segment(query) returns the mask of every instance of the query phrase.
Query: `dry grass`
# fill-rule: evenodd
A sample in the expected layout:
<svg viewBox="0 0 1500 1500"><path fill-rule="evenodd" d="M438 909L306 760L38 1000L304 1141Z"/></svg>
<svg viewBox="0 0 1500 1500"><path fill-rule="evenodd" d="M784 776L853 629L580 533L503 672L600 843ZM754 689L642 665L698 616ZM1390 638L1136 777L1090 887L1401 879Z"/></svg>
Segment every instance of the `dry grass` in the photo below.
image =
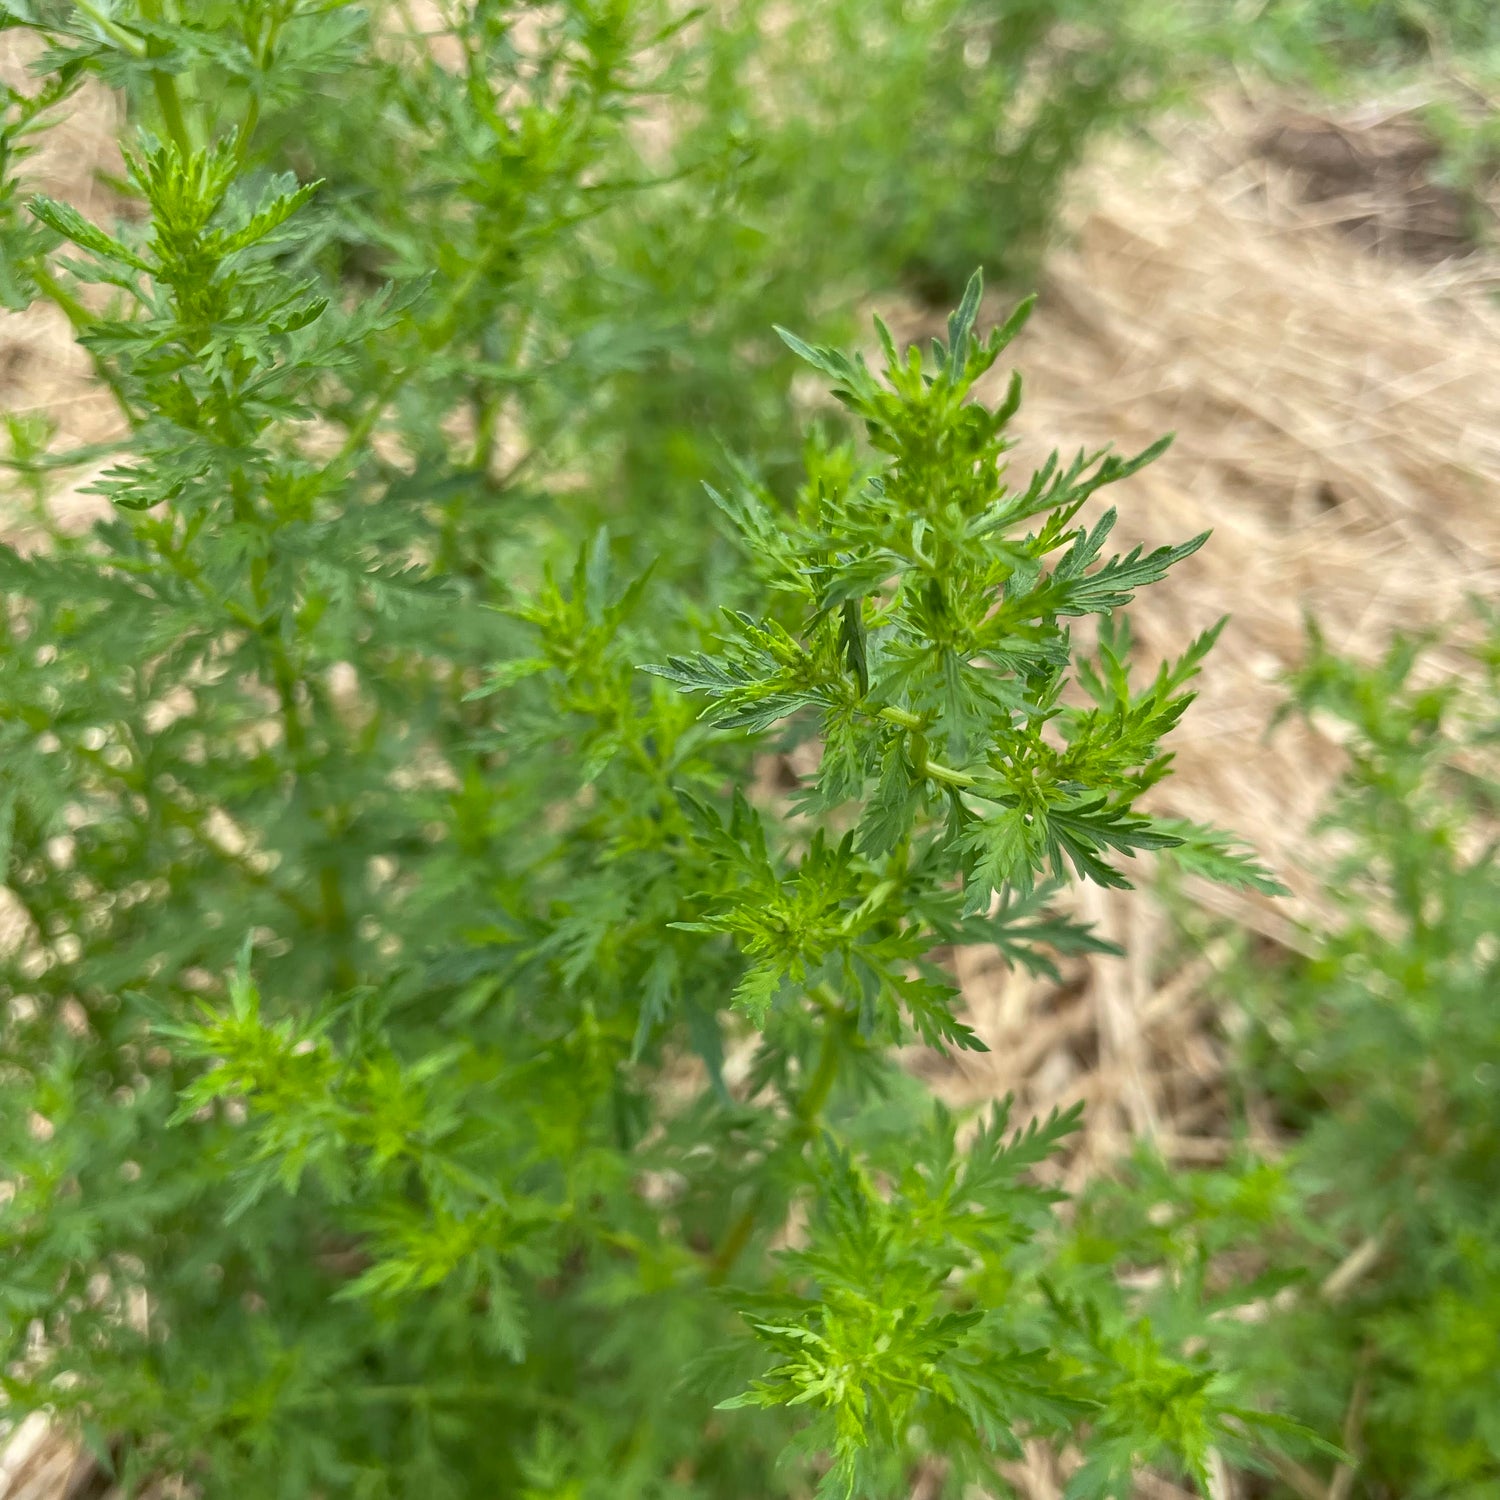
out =
<svg viewBox="0 0 1500 1500"><path fill-rule="evenodd" d="M21 1424L0 1453L0 1493L7 1500L77 1500L88 1473L94 1466L76 1450L76 1446L60 1437L40 1414L34 1414Z"/></svg>
<svg viewBox="0 0 1500 1500"><path fill-rule="evenodd" d="M1494 380L1500 313L1486 295L1500 282L1496 261L1477 256L1432 262L1434 239L1412 228L1421 154L1400 156L1400 171L1324 170L1325 161L1384 155L1369 131L1401 129L1399 106L1332 126L1298 116L1290 147L1287 117L1224 102L1214 117L1165 131L1160 153L1122 152L1100 161L1080 185L1073 244L1050 264L1039 312L1016 355L1029 380L1021 465L1044 445L1141 447L1168 429L1179 434L1171 453L1123 492L1119 538L1156 544L1214 527L1212 544L1140 600L1133 616L1145 655L1170 654L1225 611L1234 615L1177 744L1177 773L1159 800L1163 808L1239 830L1294 890L1287 903L1202 893L1203 901L1278 944L1297 944L1296 918L1316 912L1321 896L1306 830L1340 760L1335 743L1293 725L1266 739L1280 673L1300 657L1302 612L1315 613L1336 645L1373 653L1392 629L1450 616L1468 589L1493 595L1500 569L1500 383ZM1075 1180L1101 1168L1140 1133L1183 1161L1211 1161L1226 1148L1221 1022L1207 996L1222 947L1167 961L1167 923L1150 897L1086 891L1080 905L1130 956L1074 965L1062 987L1030 980L982 954L965 956L961 974L976 1025L993 1050L940 1069L935 1080L952 1099L976 1103L1012 1091L1026 1110L1085 1099L1089 1129L1070 1170ZM0 397L10 409L45 409L73 442L100 436L112 416L57 319L44 310L0 322ZM112 104L88 94L33 166L45 190L88 205L97 170L114 162ZM28 1423L0 1458L3 1500L56 1500L107 1491L61 1440ZM1056 1460L1037 1451L1012 1476L1036 1500L1062 1492ZM895 308L897 332L917 333L928 315Z"/></svg>

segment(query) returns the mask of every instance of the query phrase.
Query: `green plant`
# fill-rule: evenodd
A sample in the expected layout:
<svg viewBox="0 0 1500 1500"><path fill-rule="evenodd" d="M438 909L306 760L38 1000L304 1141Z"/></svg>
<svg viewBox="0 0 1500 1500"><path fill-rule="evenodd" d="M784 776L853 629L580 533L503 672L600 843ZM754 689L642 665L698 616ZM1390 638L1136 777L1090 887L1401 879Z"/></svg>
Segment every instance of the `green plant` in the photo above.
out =
<svg viewBox="0 0 1500 1500"><path fill-rule="evenodd" d="M122 435L102 454L53 453L35 423L9 422L12 505L34 507L47 547L1 551L0 816L10 933L5 947L3 1387L8 1410L53 1409L130 1483L175 1471L209 1494L738 1496L750 1492L898 1492L917 1464L938 1465L953 1493L1032 1432L1083 1443L1076 1495L1122 1494L1140 1462L1198 1475L1278 1429L1196 1353L1191 1319L1166 1329L1107 1277L1070 1275L1036 1169L1068 1134L1070 1116L1007 1134L1002 1114L969 1143L898 1067L896 1045L976 1046L940 956L983 941L1032 966L1099 942L1048 904L1067 869L1116 885L1118 857L1153 848L1225 879L1266 880L1219 835L1141 812L1213 631L1145 685L1132 685L1114 615L1202 542L1115 557L1080 508L1152 457L1081 456L1011 490L1002 465L1019 386L992 412L969 398L1022 320L979 340L977 278L930 359L886 345L885 369L786 339L834 382L869 444L811 443L794 505L747 481L721 500L734 562L664 557L657 576L612 538L578 490L571 402L618 366L576 311L564 272L599 252L596 210L642 191L618 178L627 109L664 44L657 17L589 0L510 27L505 7L478 5L453 23L471 70L385 64L363 11L275 2L217 9L8 6L47 39L45 100L9 99L12 143L91 71L123 84L159 124L128 154L122 193L138 212L108 229L59 202L4 197L8 288L60 306L119 404ZM440 173L406 156L388 184L299 184L261 162L316 67L336 97L307 118L314 143L366 81L444 138ZM111 515L81 536L47 519L50 476L90 461ZM759 766L817 738L823 754L790 798L750 794ZM383 215L407 167L423 186L422 214ZM357 250L378 241L398 274L373 288ZM1099 617L1098 654L1074 645L1069 620ZM534 443L512 460L498 452L508 422Z"/></svg>
<svg viewBox="0 0 1500 1500"><path fill-rule="evenodd" d="M1218 1324L1217 1358L1278 1395L1288 1409L1359 1455L1356 1494L1450 1497L1492 1495L1500 1478L1500 1391L1493 1348L1500 1296L1494 1168L1500 1149L1495 1083L1500 1071L1495 914L1500 908L1495 749L1500 740L1500 635L1494 615L1480 613L1466 632L1464 671L1428 661L1431 639L1402 637L1373 665L1335 654L1315 632L1292 684L1297 709L1341 728L1350 764L1324 821L1340 849L1326 886L1339 917L1304 934L1305 951L1275 964L1245 961L1227 979L1249 1025L1240 1047L1244 1086L1265 1098L1295 1140L1288 1157L1273 1165L1247 1157L1232 1170L1189 1181L1144 1163L1119 1192L1102 1192L1092 1210L1106 1247L1123 1241L1185 1273L1225 1280L1225 1265L1255 1266L1256 1285L1231 1279L1232 1295L1269 1299L1255 1325ZM1146 1224L1140 1210L1152 1202L1172 1209Z"/></svg>
<svg viewBox="0 0 1500 1500"><path fill-rule="evenodd" d="M1145 117L1171 97L1173 18L1138 0L1103 6L1095 0L873 0L838 0L798 8L750 0L725 10L708 49L703 98L691 100L682 148L689 156L732 131L742 150L733 185L748 227L765 239L785 237L785 248L757 255L775 295L786 295L788 273L811 264L828 267L812 284L876 272L879 285L903 283L945 305L957 297L976 262L1003 281L1028 280L1050 233L1058 198L1069 173L1100 133ZM847 251L856 244L861 258L851 265Z"/></svg>
<svg viewBox="0 0 1500 1500"><path fill-rule="evenodd" d="M725 449L741 454L785 492L795 484L801 458L786 414L791 362L763 338L772 320L841 339L854 331L848 309L905 281L949 306L976 263L1010 282L1029 280L1068 174L1090 140L1161 103L1174 49L1149 3L1101 8L1091 0L925 0L918 5L837 0L779 11L758 1L705 11L674 0L573 0L554 17L515 0L445 0L440 4L203 0L77 8L71 0L32 0L5 13L47 25L53 48L46 60L76 79L93 71L122 89L134 115L165 139L178 127L196 142L238 127L244 165L320 181L318 226L299 248L301 262L347 287L416 289L427 278L449 295L444 326L428 328L426 399L390 402L379 420L410 444L425 442L436 410L464 410L486 446L492 487L533 505L532 476L574 469L584 479L568 498L639 561L667 552L674 575L709 598L723 586L703 587L697 481L723 475ZM352 391L378 394L402 362L382 340L350 353Z"/></svg>

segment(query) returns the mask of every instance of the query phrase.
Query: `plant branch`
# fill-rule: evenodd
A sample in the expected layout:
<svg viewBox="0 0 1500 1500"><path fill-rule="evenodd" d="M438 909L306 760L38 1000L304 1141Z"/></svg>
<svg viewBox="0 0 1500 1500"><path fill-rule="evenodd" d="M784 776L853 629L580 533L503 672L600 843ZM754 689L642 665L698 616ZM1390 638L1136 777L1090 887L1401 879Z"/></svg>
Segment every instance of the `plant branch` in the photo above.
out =
<svg viewBox="0 0 1500 1500"><path fill-rule="evenodd" d="M143 40L118 24L89 0L74 0L75 7L98 27L101 32L132 57L143 58L147 55L147 47Z"/></svg>
<svg viewBox="0 0 1500 1500"><path fill-rule="evenodd" d="M153 91L169 137L184 157L192 151L192 141L175 78L168 70L154 67L151 74ZM140 0L142 17L151 21L161 20L160 0ZM154 40L148 40L143 54L150 59L161 57L160 44Z"/></svg>
<svg viewBox="0 0 1500 1500"><path fill-rule="evenodd" d="M908 711L892 706L885 706L878 711L877 717L907 731L916 738L914 760L920 773L940 782L960 788L973 787L979 778L972 773L952 768L928 757L921 739L926 723L922 718Z"/></svg>
<svg viewBox="0 0 1500 1500"><path fill-rule="evenodd" d="M847 1034L857 1018L855 1012L845 1006L826 984L813 995L827 1016L814 1069L794 1108L796 1122L783 1142L781 1151L789 1156L797 1153L816 1135L827 1100L837 1079ZM749 1242L766 1207L767 1192L764 1183L732 1223L710 1261L708 1276L709 1285L722 1285Z"/></svg>

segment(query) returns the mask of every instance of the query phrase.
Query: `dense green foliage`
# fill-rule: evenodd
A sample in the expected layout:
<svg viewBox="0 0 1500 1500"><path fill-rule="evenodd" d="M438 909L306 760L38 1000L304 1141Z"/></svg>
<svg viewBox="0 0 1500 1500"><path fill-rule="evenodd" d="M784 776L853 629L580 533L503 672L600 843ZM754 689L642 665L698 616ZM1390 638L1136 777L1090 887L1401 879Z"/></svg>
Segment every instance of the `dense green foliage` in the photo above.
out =
<svg viewBox="0 0 1500 1500"><path fill-rule="evenodd" d="M426 442L435 416L465 402L483 422L503 406L512 443L493 466L515 489L540 471L576 470L594 480L584 499L629 538L655 523L693 572L701 566L694 482L723 471L725 445L790 486L800 457L785 411L792 362L764 337L771 322L844 337L859 297L906 280L951 306L975 264L1011 279L1033 268L1067 172L1099 129L1139 115L1161 99L1169 55L1142 0L1102 10L1089 0L924 0L920 5L841 0L784 9L755 0L702 14L681 0L577 0L558 11L498 0L430 5L218 0L106 6L99 24L71 0L28 0L0 12L50 22L58 66L103 73L156 135L188 145L241 126L243 164L320 182L317 231L299 253L325 280L412 293L428 279L446 303L425 322L431 397L389 415L410 444ZM403 362L380 342L356 355L352 389L375 391ZM10 233L32 232L13 203Z"/></svg>
<svg viewBox="0 0 1500 1500"><path fill-rule="evenodd" d="M1070 1496L1123 1496L1143 1464L1208 1488L1219 1464L1267 1466L1266 1438L1335 1462L1273 1407L1369 1454L1372 1494L1482 1495L1496 1483L1493 1208L1494 858L1468 841L1495 803L1476 766L1494 727L1456 746L1457 696L1407 687L1407 647L1371 677L1319 651L1300 688L1363 736L1342 824L1361 840L1348 921L1289 972L1250 973L1249 1073L1304 1140L1292 1160L1127 1185L1060 1221L1046 1170L1076 1122L952 1118L899 1065L901 1047L972 1048L947 955L982 942L1035 969L1103 944L1052 907L1064 879L1120 884L1137 850L1218 879L1270 885L1224 835L1141 811L1217 629L1143 681L1133 679L1123 610L1204 541L1117 556L1082 506L1155 456L1084 455L1015 481L1005 467L1019 382L991 409L974 395L1026 315L981 338L977 278L930 355L882 341L878 370L825 344L867 289L901 284L955 300L976 260L1011 278L1034 266L1065 174L1093 133L1157 105L1184 36L1212 55L1216 31L1147 3L833 0L799 9L750 0L705 16L662 0L356 5L333 0L4 0L0 24L42 38L33 79L0 98L0 301L60 308L119 406L121 436L85 453L57 452L45 421L8 417L7 512L33 516L41 550L0 549L0 1026L0 1386L9 1412L57 1411L128 1481L182 1472L207 1496L906 1494L919 1471L956 1497L1034 1434L1076 1447ZM26 153L81 86L118 88L133 120L114 223L26 193ZM48 515L56 478L84 472L111 504L109 520L74 536ZM836 396L809 431L786 394L797 359ZM1127 1290L1119 1269L1167 1260L1175 1274Z"/></svg>
<svg viewBox="0 0 1500 1500"><path fill-rule="evenodd" d="M1120 1494L1140 1458L1204 1471L1211 1445L1234 1451L1263 1419L1108 1298L1069 1301L1020 1258L1049 1201L1018 1174L1048 1153L1070 1120L955 1154L955 1121L938 1113L924 1170L902 1125L902 1207L873 1192L882 1157L831 1109L900 1093L888 1049L913 1032L936 1044L973 1045L933 948L989 940L1042 964L1034 946L1089 943L1040 902L1067 859L1090 878L1119 883L1109 855L1170 846L1224 860L1213 834L1158 825L1133 810L1204 644L1139 692L1109 666L1087 672L1097 708L1059 707L1073 652L1061 619L1116 610L1198 545L1109 558L1107 519L1087 532L1070 524L1089 495L1137 466L1107 458L1049 469L1012 494L997 467L1019 388L995 414L965 400L1021 320L976 343L977 279L930 368L889 348L884 383L830 350L802 351L838 379L886 463L870 474L842 450L821 459L793 519L747 495L731 505L773 614L732 614L723 653L668 658L659 675L718 696L717 733L632 662L670 624L650 623L647 579L612 588L607 534L584 550L570 580L524 596L443 552L468 540L406 475L385 479L353 453L320 465L303 452L306 389L387 307L341 315L256 250L294 229L305 190L235 203L233 142L190 155L152 144L128 162L151 222L125 241L42 199L33 211L134 304L84 333L134 419L129 450L101 481L120 518L41 557L4 557L17 610L6 659L12 887L31 925L8 983L26 989L7 1086L15 1094L11 1400L71 1408L128 1445L128 1468L200 1472L213 1489L298 1493L328 1482L377 1494L518 1485L561 1428L569 1460L553 1489L736 1494L763 1460L767 1434L710 1423L681 1370L728 1339L714 1285L745 1276L730 1294L778 1358L734 1405L808 1406L829 1493L867 1492L931 1447L961 1475L1023 1430L1089 1431L1078 1494ZM830 749L794 824L767 819L738 792L770 727L809 708ZM728 1010L755 1027L748 1085L733 1096L718 1069ZM810 1186L815 1212L806 1247L766 1264L765 1241ZM712 1085L670 1108L663 1094L681 1040L698 1050Z"/></svg>
<svg viewBox="0 0 1500 1500"><path fill-rule="evenodd" d="M1403 638L1370 667L1332 653L1316 635L1293 683L1296 706L1342 728L1351 763L1325 821L1339 854L1327 886L1341 913L1335 923L1306 932L1305 951L1276 963L1250 956L1227 977L1226 1005L1248 1023L1240 1044L1243 1086L1268 1103L1296 1145L1275 1164L1248 1158L1231 1169L1190 1179L1146 1164L1120 1188L1100 1192L1087 1214L1108 1245L1150 1243L1183 1276L1224 1275L1224 1265L1252 1266L1268 1305L1256 1323L1218 1326L1216 1356L1360 1457L1359 1494L1480 1499L1500 1485L1500 1360L1500 1198L1495 1191L1500 1150L1497 914L1500 910L1500 846L1494 837L1500 800L1500 622L1492 614L1467 623L1467 671L1443 674L1425 658L1431 642Z"/></svg>
<svg viewBox="0 0 1500 1500"><path fill-rule="evenodd" d="M746 246L754 262L739 261L779 304L800 287L821 288L872 275L881 288L906 283L945 305L958 297L975 263L1008 280L1028 277L1047 236L1061 181L1101 129L1141 118L1168 98L1174 28L1156 5L1130 0L1104 7L1092 0L856 0L799 7L746 0L727 8L710 45L702 113L689 112L683 154L711 149L729 132L744 148L736 184L747 228L764 243Z"/></svg>
<svg viewBox="0 0 1500 1500"><path fill-rule="evenodd" d="M1018 385L994 413L969 398L1023 317L979 340L977 277L929 361L888 348L885 371L786 339L836 384L867 445L814 442L792 507L746 478L720 503L737 548L710 547L702 520L674 553L661 544L693 502L637 488L622 444L665 440L684 414L636 420L653 358L690 347L648 321L651 287L612 270L645 189L626 127L641 91L678 77L662 16L586 3L524 17L484 4L454 20L448 66L377 46L363 10L277 3L195 10L8 7L48 35L46 101L95 71L126 88L159 126L130 148L119 224L7 192L8 295L61 306L118 402L124 434L95 455L49 453L45 429L11 421L11 468L49 543L28 556L5 547L0 792L12 928L6 954L4 1388L11 1411L58 1410L130 1480L179 1471L211 1494L742 1495L749 1492L897 1493L930 1460L955 1493L1031 1432L1081 1440L1077 1495L1122 1495L1140 1462L1200 1476L1277 1426L1107 1277L1071 1276L1035 1169L1073 1126L984 1124L968 1149L896 1064L898 1043L974 1046L939 954L959 943L997 942L1020 963L1096 942L1047 905L1067 869L1113 885L1120 856L1158 848L1232 879L1264 880L1217 835L1138 813L1210 637L1138 688L1115 655L1109 617L1201 543L1114 557L1080 506L1152 456L1055 462L1014 490L1001 465ZM80 537L47 521L48 474L93 457L113 516ZM826 751L793 798L751 795L759 765L817 734ZM1098 661L1083 661L1066 622L1104 619ZM599 511L621 517L629 543L579 539ZM324 171L321 186L266 171L266 154ZM11 162L39 115L11 98ZM1063 694L1076 669L1092 708Z"/></svg>
<svg viewBox="0 0 1500 1500"><path fill-rule="evenodd" d="M1317 641L1295 684L1300 705L1347 725L1352 767L1327 820L1349 843L1329 879L1344 914L1254 1007L1253 1059L1260 1082L1301 1135L1292 1182L1321 1230L1304 1263L1315 1275L1336 1276L1331 1255L1347 1268L1336 1295L1316 1300L1286 1334L1286 1348L1300 1351L1295 1378L1278 1368L1273 1375L1330 1431L1350 1403L1364 1405L1358 1436L1369 1484L1395 1494L1479 1497L1500 1486L1500 1364L1494 1350L1500 1323L1500 1109L1500 1030L1494 1005L1500 992L1500 855L1494 835L1500 800L1500 621L1492 621L1472 657L1475 683L1423 673L1419 641L1398 640L1378 665L1366 669L1332 655Z"/></svg>

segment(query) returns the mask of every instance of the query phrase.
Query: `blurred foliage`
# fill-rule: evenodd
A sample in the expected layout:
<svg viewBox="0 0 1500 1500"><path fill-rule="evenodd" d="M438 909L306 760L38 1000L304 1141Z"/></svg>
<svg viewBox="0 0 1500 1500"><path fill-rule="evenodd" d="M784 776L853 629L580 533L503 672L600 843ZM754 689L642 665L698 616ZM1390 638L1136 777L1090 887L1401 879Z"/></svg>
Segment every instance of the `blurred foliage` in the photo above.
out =
<svg viewBox="0 0 1500 1500"><path fill-rule="evenodd" d="M741 184L748 219L766 241L786 241L775 261L819 287L874 272L880 286L908 285L932 302L955 300L975 263L1003 281L1025 280L1035 271L1066 175L1100 131L1146 115L1170 96L1171 58L1159 11L1136 0L1105 6L1086 0L866 0L793 7L765 0L729 6L711 36L706 108L687 142L733 135L746 149ZM851 264L847 251L857 244L864 259Z"/></svg>
<svg viewBox="0 0 1500 1500"><path fill-rule="evenodd" d="M1224 7L1221 23L1245 54L1277 72L1300 74L1327 87L1347 86L1377 72L1392 72L1421 63L1485 58L1500 49L1500 16L1487 0L1254 0Z"/></svg>

